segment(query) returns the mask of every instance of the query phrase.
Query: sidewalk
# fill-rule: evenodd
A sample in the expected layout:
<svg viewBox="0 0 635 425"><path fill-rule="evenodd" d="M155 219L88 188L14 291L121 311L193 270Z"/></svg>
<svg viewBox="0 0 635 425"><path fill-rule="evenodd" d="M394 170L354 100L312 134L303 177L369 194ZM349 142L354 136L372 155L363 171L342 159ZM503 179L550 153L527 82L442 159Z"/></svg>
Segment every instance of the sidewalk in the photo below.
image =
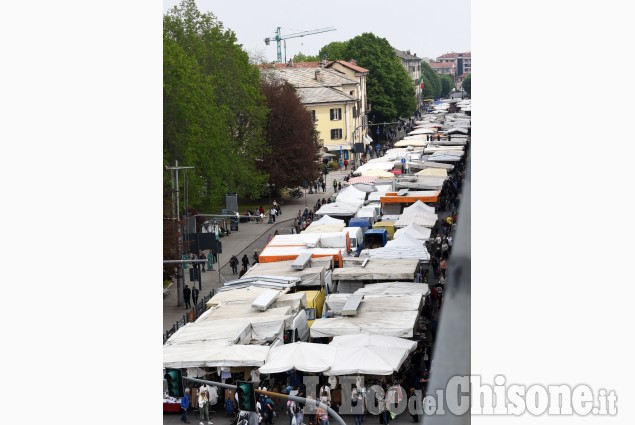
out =
<svg viewBox="0 0 635 425"><path fill-rule="evenodd" d="M319 193L310 194L307 188L306 198L286 200L282 205L282 215L278 216L275 224L267 224L266 220L262 223L239 223L239 231L234 231L228 236L221 238L223 253L218 255L218 260L221 266L220 275L226 280L238 279L238 275L232 275L231 268L228 263L232 255L236 255L240 260L245 253L252 264L254 250L260 252L265 247L269 233L273 235L277 229L281 233L289 233L297 214L297 210L304 210L305 206L311 209L319 199L326 198L333 195L333 178L341 182L344 176L351 171L341 171L329 172L327 179L326 193L322 193L320 188ZM168 331L176 321L180 320L187 311L183 305L179 307L177 303L177 286L174 281L169 294L163 298L163 330ZM214 264L214 270L201 273L201 286L199 299L214 289L220 287L218 264ZM189 270L185 270L185 284L191 288L195 283L198 288L198 282L189 282Z"/></svg>

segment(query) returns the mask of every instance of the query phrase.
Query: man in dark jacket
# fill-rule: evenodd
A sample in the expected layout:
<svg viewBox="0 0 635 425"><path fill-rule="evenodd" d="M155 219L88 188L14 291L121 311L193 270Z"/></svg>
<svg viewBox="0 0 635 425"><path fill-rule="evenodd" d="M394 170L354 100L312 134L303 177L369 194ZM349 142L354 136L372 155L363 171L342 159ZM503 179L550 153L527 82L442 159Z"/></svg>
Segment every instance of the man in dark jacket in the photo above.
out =
<svg viewBox="0 0 635 425"><path fill-rule="evenodd" d="M244 254L244 255L242 259L242 264L244 268L248 268L249 266L249 260L247 254Z"/></svg>
<svg viewBox="0 0 635 425"><path fill-rule="evenodd" d="M234 275L238 273L238 269L237 269L239 262L236 256L234 254L231 258L229 263L232 269L232 274L234 274Z"/></svg>
<svg viewBox="0 0 635 425"><path fill-rule="evenodd" d="M183 294L185 302L185 308L187 309L191 308L190 298L191 294L191 291L187 284L184 288L183 290Z"/></svg>
<svg viewBox="0 0 635 425"><path fill-rule="evenodd" d="M191 294L192 296L192 300L194 305L196 306L198 299L199 294L199 290L195 287L197 286L193 286Z"/></svg>

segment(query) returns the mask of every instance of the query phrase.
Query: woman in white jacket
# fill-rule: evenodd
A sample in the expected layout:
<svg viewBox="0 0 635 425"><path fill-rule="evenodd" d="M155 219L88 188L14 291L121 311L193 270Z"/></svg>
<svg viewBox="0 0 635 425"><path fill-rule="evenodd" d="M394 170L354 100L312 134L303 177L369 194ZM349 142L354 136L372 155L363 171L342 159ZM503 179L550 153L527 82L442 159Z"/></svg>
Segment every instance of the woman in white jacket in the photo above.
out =
<svg viewBox="0 0 635 425"><path fill-rule="evenodd" d="M204 425L204 420L208 421L208 424L211 425L214 423L209 420L209 400L208 396L207 391L204 390L199 393L198 403L200 414L201 421L199 425Z"/></svg>

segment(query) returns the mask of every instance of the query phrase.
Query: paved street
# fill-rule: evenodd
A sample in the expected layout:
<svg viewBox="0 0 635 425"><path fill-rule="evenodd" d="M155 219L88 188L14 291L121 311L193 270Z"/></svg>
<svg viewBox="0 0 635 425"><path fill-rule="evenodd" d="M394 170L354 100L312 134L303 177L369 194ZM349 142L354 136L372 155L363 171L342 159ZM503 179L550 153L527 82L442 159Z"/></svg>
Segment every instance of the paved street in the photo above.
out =
<svg viewBox="0 0 635 425"><path fill-rule="evenodd" d="M285 200L282 206L282 215L278 217L275 224L267 224L267 219L262 223L240 223L238 231L233 232L228 236L221 238L223 253L218 255L221 266L220 275L227 280L238 278L238 275L232 275L231 268L228 263L232 255L236 255L240 259L246 253L251 263L254 250L260 251L265 247L268 235L274 234L277 229L281 233L288 233L293 225L293 221L296 217L299 209L304 210L306 204L310 210L318 200L333 195L333 179L341 181L346 174L350 172L350 168L348 171L331 171L327 176L327 182L326 193L322 193L321 188L318 194L310 194L307 188L306 196L298 199ZM175 322L182 318L186 311L185 306L177 307L176 281L172 286L169 294L163 298L163 331L169 330ZM220 287L218 268L202 273L200 298L208 294L212 289ZM191 287L193 283L189 282L189 273L186 269L185 278L185 283ZM238 208L242 211L239 198ZM263 205L267 211L267 205Z"/></svg>
<svg viewBox="0 0 635 425"><path fill-rule="evenodd" d="M230 425L230 417L225 417L223 409L218 409L215 414L210 415L210 420L216 425ZM183 424L180 420L180 414L174 413L164 413L163 418L163 425L174 425ZM389 423L399 425L403 425L412 423L412 417L406 412L404 412ZM380 423L380 418L371 414L366 414L362 422L367 425L370 424L372 425ZM275 425L288 425L288 417L278 414L273 423ZM198 424L200 421L200 417L198 411L194 413L188 413L188 420L193 424ZM353 424L354 422L352 415L344 415L343 418L347 424ZM335 425L338 423L331 419L329 423ZM307 419L305 416L304 424L309 424Z"/></svg>

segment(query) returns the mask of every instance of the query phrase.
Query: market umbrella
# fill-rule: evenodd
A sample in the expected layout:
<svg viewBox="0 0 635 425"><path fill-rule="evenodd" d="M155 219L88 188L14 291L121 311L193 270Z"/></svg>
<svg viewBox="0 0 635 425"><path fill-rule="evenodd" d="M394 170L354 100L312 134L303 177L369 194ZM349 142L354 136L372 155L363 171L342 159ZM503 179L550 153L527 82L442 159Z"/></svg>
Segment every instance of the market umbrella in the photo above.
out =
<svg viewBox="0 0 635 425"><path fill-rule="evenodd" d="M334 361L330 369L323 374L328 376L337 375L367 374L372 375L390 375L398 371L410 352L407 348L393 347L363 346L336 346L337 349Z"/></svg>
<svg viewBox="0 0 635 425"><path fill-rule="evenodd" d="M292 369L314 373L327 371L331 366L334 360L335 354L335 346L320 344L301 342L297 342L276 347L270 349L268 358L264 365L259 368L260 373L267 374L285 372Z"/></svg>
<svg viewBox="0 0 635 425"><path fill-rule="evenodd" d="M320 157L325 158L336 157L336 155L328 153L324 153L320 155L322 156Z"/></svg>

